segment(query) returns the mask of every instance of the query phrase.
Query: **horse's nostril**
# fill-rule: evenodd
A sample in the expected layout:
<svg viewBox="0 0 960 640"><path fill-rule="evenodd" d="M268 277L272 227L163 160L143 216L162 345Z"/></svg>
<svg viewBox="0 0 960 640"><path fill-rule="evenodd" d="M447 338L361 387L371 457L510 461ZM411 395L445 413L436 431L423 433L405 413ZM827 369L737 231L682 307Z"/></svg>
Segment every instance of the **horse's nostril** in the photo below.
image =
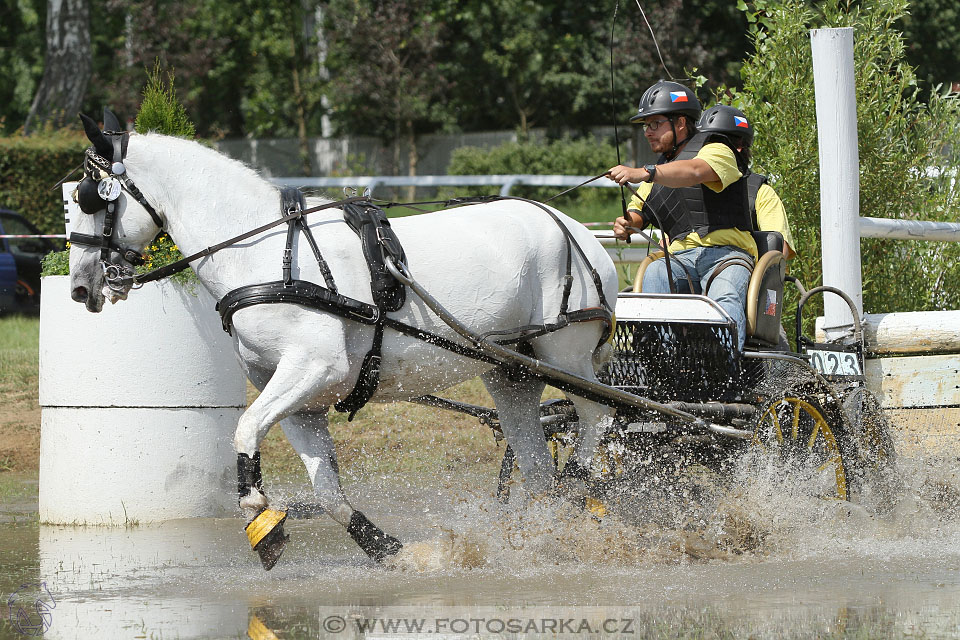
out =
<svg viewBox="0 0 960 640"><path fill-rule="evenodd" d="M72 299L77 302L84 303L87 301L88 296L88 292L86 288L81 286L77 286L79 287L74 288L71 294Z"/></svg>

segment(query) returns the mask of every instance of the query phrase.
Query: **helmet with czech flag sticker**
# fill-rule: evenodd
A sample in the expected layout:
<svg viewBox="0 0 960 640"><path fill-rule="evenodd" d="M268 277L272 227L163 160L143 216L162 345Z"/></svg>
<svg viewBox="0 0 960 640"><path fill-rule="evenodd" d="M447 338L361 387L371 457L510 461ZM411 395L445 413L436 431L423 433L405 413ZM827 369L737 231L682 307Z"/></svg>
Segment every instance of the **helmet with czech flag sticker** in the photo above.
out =
<svg viewBox="0 0 960 640"><path fill-rule="evenodd" d="M732 106L718 104L704 111L697 124L697 130L701 132L718 133L743 140L743 148L749 148L754 138L754 128L743 112Z"/></svg>
<svg viewBox="0 0 960 640"><path fill-rule="evenodd" d="M660 80L645 91L640 100L637 114L629 119L632 124L654 115L684 115L690 120L689 124L693 126L699 117L701 110L701 105L695 93L687 87L677 82Z"/></svg>

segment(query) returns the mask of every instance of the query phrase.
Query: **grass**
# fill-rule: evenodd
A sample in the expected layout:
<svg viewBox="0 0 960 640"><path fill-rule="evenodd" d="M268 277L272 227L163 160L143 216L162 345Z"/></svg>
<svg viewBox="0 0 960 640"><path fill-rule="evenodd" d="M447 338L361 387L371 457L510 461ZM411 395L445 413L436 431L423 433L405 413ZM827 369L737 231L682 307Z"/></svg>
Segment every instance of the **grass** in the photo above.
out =
<svg viewBox="0 0 960 640"><path fill-rule="evenodd" d="M39 435L40 415L38 398L39 350L39 318L13 315L0 317L0 408L0 474L8 472L21 472L36 475L39 462Z"/></svg>
<svg viewBox="0 0 960 640"><path fill-rule="evenodd" d="M39 354L38 350L39 330L39 320L35 317L14 315L0 317L0 392L5 398L12 389L26 385L37 385L38 376Z"/></svg>

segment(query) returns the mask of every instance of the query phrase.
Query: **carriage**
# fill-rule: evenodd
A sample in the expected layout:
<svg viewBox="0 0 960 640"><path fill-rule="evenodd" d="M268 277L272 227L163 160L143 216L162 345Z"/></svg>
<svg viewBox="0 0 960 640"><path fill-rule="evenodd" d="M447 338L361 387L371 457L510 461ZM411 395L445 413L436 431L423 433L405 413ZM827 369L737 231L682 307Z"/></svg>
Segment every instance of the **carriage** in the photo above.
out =
<svg viewBox="0 0 960 640"><path fill-rule="evenodd" d="M640 264L632 286L618 294L613 335L614 355L597 374L601 383L639 399L639 403L608 396L602 400L617 408L615 423L602 440L603 474L591 483L591 509L598 515L625 496L632 499L642 481L666 469L675 476L679 467L697 465L719 470L733 457L752 448L768 453L795 475L810 482L810 488L823 498L856 501L866 489L882 495L893 481L896 461L890 427L875 397L865 388L863 331L852 299L836 288L823 286L807 291L799 280L786 274L782 237L774 232L753 232L761 254L747 290L747 339L742 352L737 349L735 322L716 302L703 295L642 293L643 271L664 252L653 253ZM851 334L834 341L817 342L802 333L802 310L815 295L838 295L849 305L854 322ZM575 439L578 420L575 408L568 400L543 401L540 411L545 436L550 442L558 478L564 477L564 449ZM415 401L477 416L500 437L495 411L426 395ZM787 284L797 287L799 295L794 321L796 352L792 351L782 324L782 302ZM514 469L513 453L507 445L502 462L496 495L503 503L508 500ZM646 398L660 406L645 406Z"/></svg>

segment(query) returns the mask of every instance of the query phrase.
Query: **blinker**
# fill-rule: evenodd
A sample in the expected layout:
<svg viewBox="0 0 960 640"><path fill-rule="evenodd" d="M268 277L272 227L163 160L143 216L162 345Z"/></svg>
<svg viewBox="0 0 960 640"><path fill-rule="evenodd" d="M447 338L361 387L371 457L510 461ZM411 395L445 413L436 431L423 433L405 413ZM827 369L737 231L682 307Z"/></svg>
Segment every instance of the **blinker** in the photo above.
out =
<svg viewBox="0 0 960 640"><path fill-rule="evenodd" d="M94 214L104 208L105 202L99 195L98 183L86 176L79 184L76 193L76 200L82 211L86 214Z"/></svg>

